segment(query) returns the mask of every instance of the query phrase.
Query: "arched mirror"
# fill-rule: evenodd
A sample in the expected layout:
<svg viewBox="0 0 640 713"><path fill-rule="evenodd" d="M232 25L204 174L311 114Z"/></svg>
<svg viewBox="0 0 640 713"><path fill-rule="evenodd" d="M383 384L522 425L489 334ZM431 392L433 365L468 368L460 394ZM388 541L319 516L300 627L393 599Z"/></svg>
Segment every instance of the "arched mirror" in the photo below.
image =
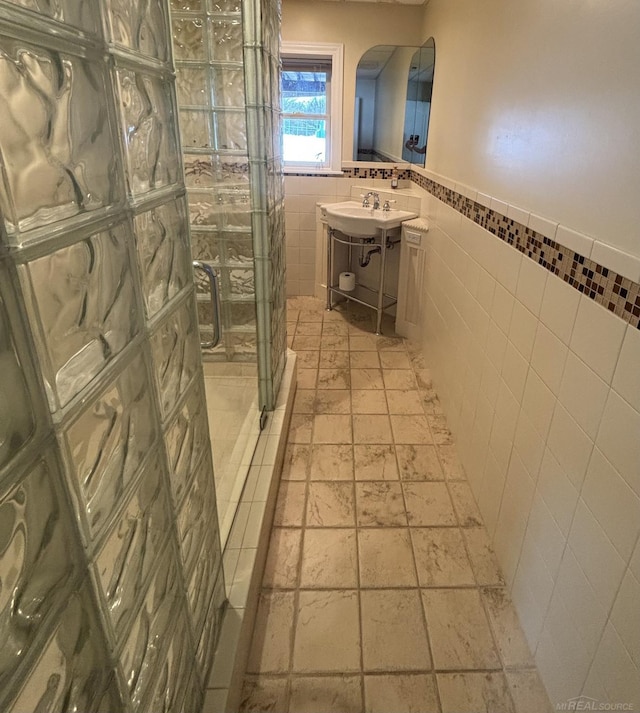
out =
<svg viewBox="0 0 640 713"><path fill-rule="evenodd" d="M356 89L354 119L354 161L408 162L425 166L427 140L435 61L435 41L431 38L421 47L379 45L368 50L361 58L356 71Z"/></svg>

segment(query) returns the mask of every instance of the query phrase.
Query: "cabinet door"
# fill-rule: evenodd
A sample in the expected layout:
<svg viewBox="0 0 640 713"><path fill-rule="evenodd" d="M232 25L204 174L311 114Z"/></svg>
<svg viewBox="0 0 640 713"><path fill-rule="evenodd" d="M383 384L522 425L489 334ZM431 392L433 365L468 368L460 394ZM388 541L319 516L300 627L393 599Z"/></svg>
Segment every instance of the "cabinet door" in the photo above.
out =
<svg viewBox="0 0 640 713"><path fill-rule="evenodd" d="M415 339L420 337L421 293L421 287L424 276L425 256L425 251L422 245L425 239L425 235L418 231L403 229L399 274L398 305L397 304L396 330L399 335Z"/></svg>

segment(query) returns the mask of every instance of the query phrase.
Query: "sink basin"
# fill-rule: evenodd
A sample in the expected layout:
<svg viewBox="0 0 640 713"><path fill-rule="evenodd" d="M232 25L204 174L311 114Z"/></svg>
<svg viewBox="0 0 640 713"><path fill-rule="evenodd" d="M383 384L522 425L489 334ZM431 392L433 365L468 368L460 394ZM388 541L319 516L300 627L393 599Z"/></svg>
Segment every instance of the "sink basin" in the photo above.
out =
<svg viewBox="0 0 640 713"><path fill-rule="evenodd" d="M403 221L418 217L416 212L392 209L386 212L381 209L365 208L357 201L347 201L342 203L326 204L322 206L323 213L329 226L347 235L354 237L373 237L383 230L391 230L400 226Z"/></svg>

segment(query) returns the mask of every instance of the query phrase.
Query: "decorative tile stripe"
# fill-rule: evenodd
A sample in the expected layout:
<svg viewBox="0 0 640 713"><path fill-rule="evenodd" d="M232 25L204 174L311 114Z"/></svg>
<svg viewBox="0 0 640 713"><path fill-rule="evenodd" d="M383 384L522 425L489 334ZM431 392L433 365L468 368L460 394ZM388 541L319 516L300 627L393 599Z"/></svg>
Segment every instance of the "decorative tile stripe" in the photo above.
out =
<svg viewBox="0 0 640 713"><path fill-rule="evenodd" d="M382 167L354 167L350 168L342 168L345 177L375 179L391 179L393 169ZM409 169L398 169L398 180L410 180L413 172Z"/></svg>
<svg viewBox="0 0 640 713"><path fill-rule="evenodd" d="M340 177L344 178L379 179L391 179L392 169L387 168L365 167L354 167L350 168L341 168L341 176L315 173L291 172L287 171L284 178L291 177L298 177L333 178ZM398 176L399 180L411 180L412 171L408 169L398 169Z"/></svg>
<svg viewBox="0 0 640 713"><path fill-rule="evenodd" d="M412 170L409 178L422 188L513 247L576 289L640 330L640 285L582 255L483 205Z"/></svg>

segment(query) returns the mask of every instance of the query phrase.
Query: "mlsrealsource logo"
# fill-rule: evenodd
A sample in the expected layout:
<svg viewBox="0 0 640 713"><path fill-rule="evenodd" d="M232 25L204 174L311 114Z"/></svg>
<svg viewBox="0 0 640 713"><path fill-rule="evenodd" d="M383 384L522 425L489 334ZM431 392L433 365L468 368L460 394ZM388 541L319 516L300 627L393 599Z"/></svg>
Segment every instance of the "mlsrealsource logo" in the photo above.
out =
<svg viewBox="0 0 640 713"><path fill-rule="evenodd" d="M556 710L561 711L633 711L635 706L631 703L615 702L603 702L590 697L580 696L581 697L571 698L564 702L556 703Z"/></svg>

